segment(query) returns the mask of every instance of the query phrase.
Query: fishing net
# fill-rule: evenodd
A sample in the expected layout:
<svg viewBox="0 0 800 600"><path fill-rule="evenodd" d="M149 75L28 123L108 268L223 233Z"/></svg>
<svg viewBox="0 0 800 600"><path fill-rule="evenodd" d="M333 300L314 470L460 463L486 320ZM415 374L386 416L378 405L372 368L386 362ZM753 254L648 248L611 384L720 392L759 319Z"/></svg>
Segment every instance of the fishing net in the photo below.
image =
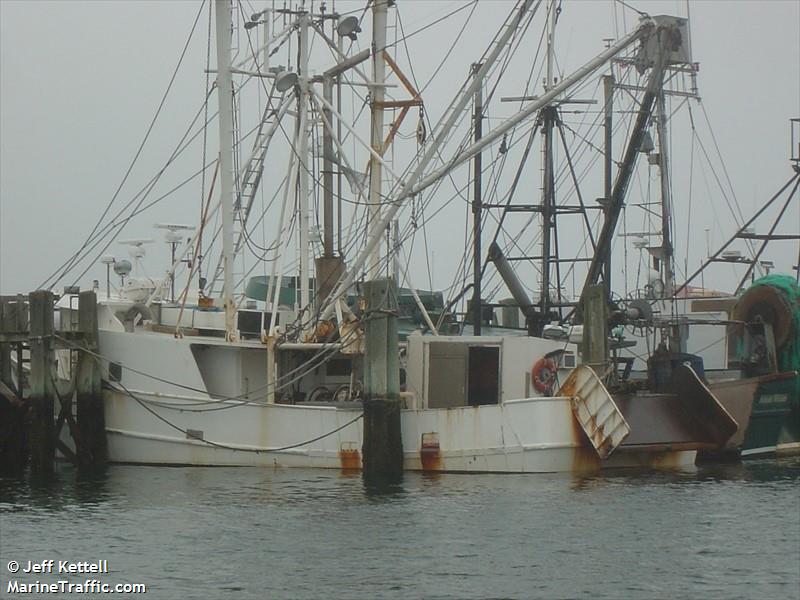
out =
<svg viewBox="0 0 800 600"><path fill-rule="evenodd" d="M763 286L768 286L778 291L788 307L791 318L784 335L780 336L784 343L778 345L778 366L781 371L800 371L800 287L793 277L777 274L764 276L754 282L747 291Z"/></svg>

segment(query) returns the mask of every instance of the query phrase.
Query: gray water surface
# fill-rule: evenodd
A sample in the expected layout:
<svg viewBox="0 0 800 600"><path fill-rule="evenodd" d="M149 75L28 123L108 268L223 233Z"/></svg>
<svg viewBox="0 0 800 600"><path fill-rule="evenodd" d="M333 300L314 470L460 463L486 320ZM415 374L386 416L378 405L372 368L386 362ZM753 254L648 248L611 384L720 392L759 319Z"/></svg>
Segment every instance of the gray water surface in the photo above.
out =
<svg viewBox="0 0 800 600"><path fill-rule="evenodd" d="M583 477L567 475L405 475L401 485L366 487L359 474L306 470L266 470L246 468L173 468L113 466L100 477L84 478L66 465L48 482L0 478L0 598L40 597L36 594L7 594L9 577L20 583L97 580L109 583L145 583L148 594L133 597L165 599L202 598L372 599L377 598L643 598L800 598L800 458L698 468L680 472L622 472ZM8 574L7 563L48 560L108 561L110 573L98 575Z"/></svg>

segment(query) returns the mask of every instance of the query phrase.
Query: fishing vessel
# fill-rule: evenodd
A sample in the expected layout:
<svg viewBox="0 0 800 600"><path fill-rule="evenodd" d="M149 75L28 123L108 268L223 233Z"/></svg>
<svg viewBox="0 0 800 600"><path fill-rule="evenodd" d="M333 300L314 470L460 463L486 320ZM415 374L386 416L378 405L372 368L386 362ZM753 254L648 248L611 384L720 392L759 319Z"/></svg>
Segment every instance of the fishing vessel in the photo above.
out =
<svg viewBox="0 0 800 600"><path fill-rule="evenodd" d="M598 285L637 159L647 145L648 129L663 112L664 73L692 72L686 19L642 15L635 30L610 42L573 74L557 77L552 46L560 7L554 2L523 0L516 4L435 126L426 119L421 94L390 54L385 30L393 2L372 1L372 49L348 54L345 44L366 25L358 17L308 8L271 8L249 16L231 2L214 2L217 66L207 65L218 100L219 156L203 165L201 222L196 225L165 223L172 263L163 278L145 276L145 238L127 240L131 261L105 255L106 289L98 282L98 359L103 366L105 421L109 461L156 464L291 466L356 469L362 467L364 397L377 385L399 398L404 468L412 470L516 472L566 471L619 466L679 466L693 464L698 450L724 447L742 426L693 369L678 364L673 372L680 390L610 394L608 388L609 342L606 298ZM527 157L536 131L545 136L543 199L527 212L545 215L543 272L538 302L529 301L495 238L485 261L479 241L491 200L481 200L481 177L472 177L475 224L472 311L463 319L435 292L415 288L403 253L423 208L430 208L434 190L466 164L482 175L482 154L493 149L503 156L514 146ZM560 277L548 277L561 264L554 222L568 207L555 204L552 153L561 105L589 103L574 94L613 59L643 77L641 86L630 86L637 105L615 178L608 174L606 195L597 207L605 219L596 239L587 233L592 253L580 298L569 300L562 295ZM494 84L537 14L544 17L547 46L543 89L514 99L519 109L484 132L481 125ZM369 323L403 314L395 291L400 281L412 326L399 341L390 323L381 348L370 342ZM508 284L514 300L493 308L481 295L481 272L490 261ZM240 110L245 97L237 77L254 83L263 93L260 117L250 128L249 157L240 136L248 129ZM388 158L411 109L421 111L412 141L417 146L404 169ZM360 103L371 110L369 141L344 114L348 106L341 98L344 88L361 90ZM268 182L272 184L274 237L258 242L253 233L268 215L254 209ZM67 289L57 305L62 324L74 321L76 289ZM505 184L498 179L490 188L511 206L520 175ZM312 35L328 54L320 71L310 67ZM580 339L562 327L577 306L583 313ZM243 25L238 60L231 59L233 20ZM378 377L364 356L386 354L384 372ZM641 302L626 306L627 317L635 321L646 308ZM289 151L273 161L275 139L287 140ZM286 64L274 64L277 49L292 47ZM60 364L65 381L75 376L65 359ZM581 197L573 213L585 218L587 210ZM254 279L253 272L267 263L271 272ZM209 238L222 244L216 256L208 245ZM317 239L310 223L322 220ZM373 65L368 76L361 67L368 59ZM356 167L366 158L366 174ZM263 30L260 42L249 34Z"/></svg>

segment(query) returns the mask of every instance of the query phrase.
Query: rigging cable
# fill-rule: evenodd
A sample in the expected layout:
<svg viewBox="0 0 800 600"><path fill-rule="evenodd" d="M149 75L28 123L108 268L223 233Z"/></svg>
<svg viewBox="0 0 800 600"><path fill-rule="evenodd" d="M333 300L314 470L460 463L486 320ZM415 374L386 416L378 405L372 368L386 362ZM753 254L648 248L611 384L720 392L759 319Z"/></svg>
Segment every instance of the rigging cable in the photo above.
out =
<svg viewBox="0 0 800 600"><path fill-rule="evenodd" d="M203 10L204 0L199 9L170 80L147 130L123 178L109 202L79 250L75 253L41 284L39 288L52 289L71 270L74 265L78 255L87 245L116 200L140 156L157 120L162 110L185 56ZM61 274L56 277L60 270Z"/></svg>
<svg viewBox="0 0 800 600"><path fill-rule="evenodd" d="M140 213L142 205L155 187L166 170L201 133L200 130L186 140L192 128L202 112L202 105L175 149L161 169L140 192L129 201L100 231L104 231L103 235L96 239L94 243L83 256L81 260L85 259L88 254L97 248L110 234L115 233L100 251L95 260L103 254L113 242L122 229L127 225L134 216ZM115 222L137 199L138 200L131 214L123 218L120 222ZM90 262L82 272L75 278L74 283L78 282L95 264ZM198 172L183 183L194 178L201 173ZM171 191L158 199L163 199L173 191ZM57 283L63 276L52 283L51 287ZM155 203L151 203L147 206L151 206Z"/></svg>
<svg viewBox="0 0 800 600"><path fill-rule="evenodd" d="M358 341L357 331L353 330L341 341L350 340L338 345L332 344L330 348L324 348L305 361L272 382L236 396L220 396L207 400L198 398L199 402L182 404L181 407L197 405L216 405L226 401L236 401L241 403L210 409L204 411L224 410L250 404L258 404L262 401L250 400L246 396L259 392L268 391L276 392L287 388L310 373L331 356L337 352L354 344ZM208 389L197 388L172 381L153 375L126 365L119 365L124 369L152 380L185 390L209 395ZM82 351L101 361L112 363L111 359L60 336L56 335L57 338L75 350ZM188 410L183 407L178 410Z"/></svg>
<svg viewBox="0 0 800 600"><path fill-rule="evenodd" d="M123 389L126 394L159 420L166 424L170 427L185 435L187 439L192 439L216 448L225 449L233 451L256 453L254 454L280 452L304 446L328 437L342 430L363 418L363 412L358 415L346 423L335 429L317 437L294 444L276 448L246 448L236 447L200 438L198 436L190 434L189 430L181 428L164 417L148 406L146 402L141 399L119 382L117 384Z"/></svg>

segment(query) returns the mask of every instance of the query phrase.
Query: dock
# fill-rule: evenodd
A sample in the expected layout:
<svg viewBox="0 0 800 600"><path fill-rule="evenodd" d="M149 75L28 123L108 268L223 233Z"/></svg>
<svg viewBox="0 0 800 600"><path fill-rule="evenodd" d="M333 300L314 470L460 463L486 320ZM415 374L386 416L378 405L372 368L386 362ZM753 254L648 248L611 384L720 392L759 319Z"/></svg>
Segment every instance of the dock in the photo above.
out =
<svg viewBox="0 0 800 600"><path fill-rule="evenodd" d="M78 306L58 309L53 291L39 290L26 295L0 296L0 474L21 474L28 465L32 475L47 475L54 471L56 452L82 470L94 470L103 467L108 462L102 394L102 368L97 349L98 330L96 293L90 290L78 293Z"/></svg>

